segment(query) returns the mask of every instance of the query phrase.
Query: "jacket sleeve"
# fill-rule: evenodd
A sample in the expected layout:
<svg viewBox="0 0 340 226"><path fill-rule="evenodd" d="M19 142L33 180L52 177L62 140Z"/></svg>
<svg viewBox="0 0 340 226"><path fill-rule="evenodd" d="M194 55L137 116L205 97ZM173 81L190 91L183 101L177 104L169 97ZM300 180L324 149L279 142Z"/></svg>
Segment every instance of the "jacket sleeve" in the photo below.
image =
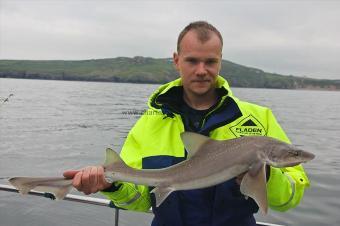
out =
<svg viewBox="0 0 340 226"><path fill-rule="evenodd" d="M285 211L289 209L297 206L300 202L303 196L305 188L309 187L310 185L308 178L301 164L293 167L281 168L270 167L270 173L269 179L267 183L267 194L269 206L271 209L279 211ZM270 110L268 110L267 115L268 122L267 127L267 136L275 138L281 140L285 142L290 143L288 138L276 120L274 116Z"/></svg>
<svg viewBox="0 0 340 226"><path fill-rule="evenodd" d="M125 209L137 211L141 211L146 212L150 210L151 204L148 186L139 185L131 184L133 183L121 182L120 181L114 183L112 188L107 191L102 191L101 193L113 202L115 206ZM133 168L140 169L142 168L142 156L140 152L140 144L139 140L143 130L144 120L145 122L144 116L142 116L135 125L130 131L127 137L123 146L120 154L122 158L126 164Z"/></svg>

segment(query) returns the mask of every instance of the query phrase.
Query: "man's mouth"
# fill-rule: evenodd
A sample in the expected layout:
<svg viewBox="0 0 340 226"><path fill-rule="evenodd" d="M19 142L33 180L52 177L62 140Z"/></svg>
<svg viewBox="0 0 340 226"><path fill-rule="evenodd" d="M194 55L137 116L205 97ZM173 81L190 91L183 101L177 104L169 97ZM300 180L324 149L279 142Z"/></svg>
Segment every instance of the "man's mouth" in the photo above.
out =
<svg viewBox="0 0 340 226"><path fill-rule="evenodd" d="M206 82L210 82L210 80L193 80L192 82L202 83Z"/></svg>

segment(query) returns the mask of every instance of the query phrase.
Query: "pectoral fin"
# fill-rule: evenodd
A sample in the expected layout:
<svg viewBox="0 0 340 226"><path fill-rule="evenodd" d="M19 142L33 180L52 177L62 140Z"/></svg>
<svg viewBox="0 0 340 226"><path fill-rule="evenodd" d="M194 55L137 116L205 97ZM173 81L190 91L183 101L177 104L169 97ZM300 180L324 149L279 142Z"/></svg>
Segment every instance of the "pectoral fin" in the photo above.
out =
<svg viewBox="0 0 340 226"><path fill-rule="evenodd" d="M254 199L257 204L262 212L262 213L266 214L268 210L267 196L266 185L266 177L265 164L262 163L261 167L259 167L259 163L255 164L253 169L254 171L251 170L245 174L241 183L240 189L241 193Z"/></svg>
<svg viewBox="0 0 340 226"><path fill-rule="evenodd" d="M156 204L156 206L159 207L164 200L174 191L172 188L166 187L156 187L150 192L155 194Z"/></svg>
<svg viewBox="0 0 340 226"><path fill-rule="evenodd" d="M258 161L256 162L250 166L250 168L248 172L250 175L250 176L254 177L261 171L264 164L262 163L264 162Z"/></svg>

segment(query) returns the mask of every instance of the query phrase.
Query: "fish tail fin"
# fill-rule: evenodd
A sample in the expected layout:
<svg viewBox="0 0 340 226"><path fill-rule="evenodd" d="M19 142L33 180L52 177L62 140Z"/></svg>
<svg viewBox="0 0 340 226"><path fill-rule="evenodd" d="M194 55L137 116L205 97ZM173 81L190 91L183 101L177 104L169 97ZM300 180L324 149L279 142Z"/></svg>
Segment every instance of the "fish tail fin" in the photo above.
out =
<svg viewBox="0 0 340 226"><path fill-rule="evenodd" d="M26 194L36 186L34 185L29 183L29 178L13 177L14 178L10 178L9 181L12 185L13 186L22 194Z"/></svg>
<svg viewBox="0 0 340 226"><path fill-rule="evenodd" d="M169 187L156 187L150 192L155 194L156 204L156 206L159 207L164 200L175 190Z"/></svg>
<svg viewBox="0 0 340 226"><path fill-rule="evenodd" d="M72 187L72 180L63 178L35 177L14 177L9 179L9 182L22 194L26 194L32 190L33 189L37 191L53 194L57 200L61 200L62 199L68 194Z"/></svg>
<svg viewBox="0 0 340 226"><path fill-rule="evenodd" d="M107 148L106 151L106 155L104 165L104 169L107 165L108 166L115 163L124 163L124 162L121 158L118 153L116 153L113 149L109 148Z"/></svg>

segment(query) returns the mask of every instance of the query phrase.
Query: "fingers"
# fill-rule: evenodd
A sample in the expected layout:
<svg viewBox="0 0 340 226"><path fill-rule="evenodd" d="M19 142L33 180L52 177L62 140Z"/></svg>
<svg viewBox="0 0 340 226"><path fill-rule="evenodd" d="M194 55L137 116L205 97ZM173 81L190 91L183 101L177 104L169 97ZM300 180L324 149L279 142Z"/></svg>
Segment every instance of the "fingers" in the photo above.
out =
<svg viewBox="0 0 340 226"><path fill-rule="evenodd" d="M98 192L99 188L98 183L98 168L96 167L92 167L94 168L91 168L89 179L90 185L90 191L91 193L95 193Z"/></svg>
<svg viewBox="0 0 340 226"><path fill-rule="evenodd" d="M98 175L99 175L98 179L98 183L100 186L99 190L103 190L111 186L112 184L107 182L105 178L104 169L103 167L99 167L98 170Z"/></svg>
<svg viewBox="0 0 340 226"><path fill-rule="evenodd" d="M74 177L80 170L67 170L69 171L65 171L63 174L64 177L68 179L73 179Z"/></svg>
<svg viewBox="0 0 340 226"><path fill-rule="evenodd" d="M81 171L80 171L74 176L73 181L73 183L72 183L75 188L79 191L80 191L84 190L82 188L82 176L83 172Z"/></svg>
<svg viewBox="0 0 340 226"><path fill-rule="evenodd" d="M87 168L83 169L81 178L81 182L83 190L83 191L86 195L90 194L91 187L90 178L90 174L92 167L85 167Z"/></svg>
<svg viewBox="0 0 340 226"><path fill-rule="evenodd" d="M111 184L106 182L104 176L104 170L102 166L89 166L77 172L73 178L73 185L77 190L82 192L87 195L98 192L99 191L109 187Z"/></svg>

